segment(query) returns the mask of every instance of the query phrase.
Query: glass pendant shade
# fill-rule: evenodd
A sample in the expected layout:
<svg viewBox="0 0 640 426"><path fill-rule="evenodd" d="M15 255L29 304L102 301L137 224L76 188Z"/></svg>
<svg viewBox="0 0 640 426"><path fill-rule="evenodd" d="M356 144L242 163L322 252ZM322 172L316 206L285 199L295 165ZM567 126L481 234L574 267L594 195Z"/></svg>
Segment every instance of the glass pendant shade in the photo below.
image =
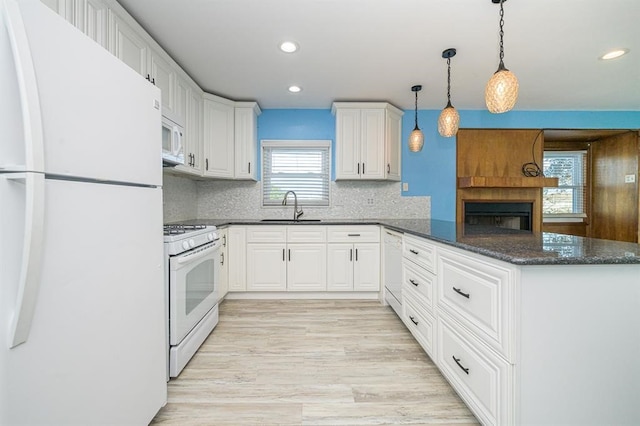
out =
<svg viewBox="0 0 640 426"><path fill-rule="evenodd" d="M459 114L455 108L449 104L442 110L438 119L438 130L441 136L446 137L450 137L455 136L459 128L460 118Z"/></svg>
<svg viewBox="0 0 640 426"><path fill-rule="evenodd" d="M416 126L409 136L409 140L408 144L410 152L420 152L424 144L424 135L422 131Z"/></svg>
<svg viewBox="0 0 640 426"><path fill-rule="evenodd" d="M503 113L511 110L517 101L519 84L516 76L510 71L504 68L498 70L490 79L486 86L485 97L486 106L491 113Z"/></svg>

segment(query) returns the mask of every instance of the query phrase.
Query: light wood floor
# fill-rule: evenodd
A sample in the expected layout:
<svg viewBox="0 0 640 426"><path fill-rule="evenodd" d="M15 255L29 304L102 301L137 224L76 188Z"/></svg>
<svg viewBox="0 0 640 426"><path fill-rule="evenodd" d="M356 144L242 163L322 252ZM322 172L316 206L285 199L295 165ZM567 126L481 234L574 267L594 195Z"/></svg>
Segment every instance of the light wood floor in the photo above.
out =
<svg viewBox="0 0 640 426"><path fill-rule="evenodd" d="M478 423L393 311L375 301L228 300L221 305L219 324L178 378L169 382L168 403L158 414L152 423L218 425L268 424L317 425L443 424L450 425Z"/></svg>

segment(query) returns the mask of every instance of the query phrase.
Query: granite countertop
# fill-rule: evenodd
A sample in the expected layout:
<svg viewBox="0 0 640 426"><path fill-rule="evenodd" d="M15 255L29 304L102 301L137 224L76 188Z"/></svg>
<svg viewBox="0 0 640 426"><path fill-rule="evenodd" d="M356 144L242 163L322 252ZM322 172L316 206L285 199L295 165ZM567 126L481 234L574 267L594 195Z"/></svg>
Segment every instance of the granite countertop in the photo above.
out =
<svg viewBox="0 0 640 426"><path fill-rule="evenodd" d="M290 224L303 225L382 225L396 231L414 235L517 265L640 264L640 244L589 238L553 233L534 233L492 228L475 229L472 233L467 232L464 236L459 234L456 222L422 219L355 219L330 219L318 221L274 221L221 219L204 219L185 221L180 223L198 223L223 227L229 225L286 225Z"/></svg>

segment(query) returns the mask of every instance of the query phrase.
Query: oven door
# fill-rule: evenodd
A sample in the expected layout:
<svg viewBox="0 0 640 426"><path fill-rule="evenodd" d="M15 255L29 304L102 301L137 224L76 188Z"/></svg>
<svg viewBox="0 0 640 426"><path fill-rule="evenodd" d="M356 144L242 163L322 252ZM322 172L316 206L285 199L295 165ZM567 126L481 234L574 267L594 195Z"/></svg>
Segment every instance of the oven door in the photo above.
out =
<svg viewBox="0 0 640 426"><path fill-rule="evenodd" d="M216 281L217 273L217 253L220 247L219 241L215 241L176 256L169 257L169 321L170 327L169 332L171 345L177 345L217 303L217 285Z"/></svg>

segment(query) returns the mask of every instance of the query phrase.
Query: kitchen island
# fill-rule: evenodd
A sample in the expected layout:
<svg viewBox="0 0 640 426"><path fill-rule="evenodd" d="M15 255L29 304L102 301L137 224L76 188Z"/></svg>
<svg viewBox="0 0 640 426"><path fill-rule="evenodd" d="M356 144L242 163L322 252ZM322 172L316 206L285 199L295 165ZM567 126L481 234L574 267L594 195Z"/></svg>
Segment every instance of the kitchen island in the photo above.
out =
<svg viewBox="0 0 640 426"><path fill-rule="evenodd" d="M640 424L640 365L636 362L640 354L640 245L636 244L545 233L487 233L460 235L457 223L429 220L325 220L318 222L265 222L254 220L212 220L204 222L228 229L261 226L380 226L381 232L392 231L403 234L402 285L400 317L446 378L483 424L593 424Z"/></svg>

